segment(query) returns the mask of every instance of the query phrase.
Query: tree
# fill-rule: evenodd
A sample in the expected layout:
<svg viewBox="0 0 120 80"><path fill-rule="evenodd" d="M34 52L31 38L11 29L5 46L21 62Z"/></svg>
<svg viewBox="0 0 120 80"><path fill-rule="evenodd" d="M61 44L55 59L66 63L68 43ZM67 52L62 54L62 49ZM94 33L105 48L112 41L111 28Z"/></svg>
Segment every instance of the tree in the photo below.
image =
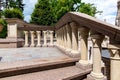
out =
<svg viewBox="0 0 120 80"><path fill-rule="evenodd" d="M3 27L3 29L0 33L0 38L6 38L7 34L7 24L5 20L1 19L0 18L0 23Z"/></svg>
<svg viewBox="0 0 120 80"><path fill-rule="evenodd" d="M94 17L96 13L102 13L102 11L97 11L96 6L95 8L94 4L86 3L88 4L84 3L81 3L81 4L78 11L82 13L84 13Z"/></svg>
<svg viewBox="0 0 120 80"><path fill-rule="evenodd" d="M35 8L32 14L31 13L31 18L30 23L32 23L40 25L52 25L52 23L54 23L55 18L54 17L52 9L52 6L51 6L49 1L47 0L38 0L37 5L36 3Z"/></svg>
<svg viewBox="0 0 120 80"><path fill-rule="evenodd" d="M3 12L3 15L7 18L16 18L23 19L24 18L23 15L23 9L24 7L23 0L6 0L6 8Z"/></svg>
<svg viewBox="0 0 120 80"><path fill-rule="evenodd" d="M65 13L66 13L70 11L78 11L79 8L81 3L81 0L57 0L55 1L53 0L53 4L54 2L53 6L54 4L53 8L56 15L58 21Z"/></svg>
<svg viewBox="0 0 120 80"><path fill-rule="evenodd" d="M16 18L23 19L24 17L21 11L22 10L20 10L16 8L17 9L5 9L3 13L6 18Z"/></svg>
<svg viewBox="0 0 120 80"><path fill-rule="evenodd" d="M8 9L12 8L16 8L21 10L23 13L24 7L23 0L6 0L6 8Z"/></svg>
<svg viewBox="0 0 120 80"><path fill-rule="evenodd" d="M97 11L96 7L94 7L94 5L89 3L87 4L83 2L80 1L82 0L43 0L45 1L41 0L38 0L38 2L35 6L35 8L32 14L31 15L31 20L30 22L35 24L46 25L53 25L64 15L68 12L72 11L76 12L80 12L85 13L91 16L95 16L95 14L100 12L101 11Z"/></svg>

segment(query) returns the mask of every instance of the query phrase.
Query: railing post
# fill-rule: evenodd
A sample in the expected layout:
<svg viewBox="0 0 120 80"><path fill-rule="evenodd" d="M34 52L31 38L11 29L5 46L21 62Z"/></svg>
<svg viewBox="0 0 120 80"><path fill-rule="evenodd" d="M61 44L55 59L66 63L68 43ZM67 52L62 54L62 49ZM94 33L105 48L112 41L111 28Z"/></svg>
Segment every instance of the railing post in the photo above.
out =
<svg viewBox="0 0 120 80"><path fill-rule="evenodd" d="M78 66L76 67L79 67L82 69L86 69L84 70L89 69L91 69L91 65L88 60L88 41L89 29L87 28L81 27L78 29L81 37L80 38L80 47L81 45L80 52L80 58L79 63L78 61L76 65Z"/></svg>
<svg viewBox="0 0 120 80"><path fill-rule="evenodd" d="M105 76L102 74L101 69L101 53L102 47L101 49L101 44L104 38L104 35L94 32L96 33L92 34L91 33L91 37L93 45L93 69L90 75L88 75L88 80L105 80Z"/></svg>
<svg viewBox="0 0 120 80"><path fill-rule="evenodd" d="M53 31L50 31L50 46L53 46Z"/></svg>
<svg viewBox="0 0 120 80"><path fill-rule="evenodd" d="M79 52L78 51L78 25L75 23L74 22L70 23L70 24L72 32L72 49L71 53L73 54L70 54L74 56L72 57L74 57L78 56Z"/></svg>
<svg viewBox="0 0 120 80"><path fill-rule="evenodd" d="M46 47L47 45L47 31L43 31L44 37L44 42L43 46Z"/></svg>
<svg viewBox="0 0 120 80"><path fill-rule="evenodd" d="M28 47L29 46L28 41L28 31L24 31L25 35L25 43L24 47Z"/></svg>
<svg viewBox="0 0 120 80"><path fill-rule="evenodd" d="M41 40L41 32L40 31L36 31L37 35L37 47L40 47L41 46L41 42L40 44Z"/></svg>
<svg viewBox="0 0 120 80"><path fill-rule="evenodd" d="M35 34L34 36L34 31L30 31L31 37L31 43L30 47L34 47L35 45L34 40Z"/></svg>
<svg viewBox="0 0 120 80"><path fill-rule="evenodd" d="M110 79L113 80L119 80L120 78L120 70L119 72L120 68L120 45L114 44L113 45L109 45L108 48L111 55L111 56L110 60L111 58L110 62L111 60L110 65Z"/></svg>
<svg viewBox="0 0 120 80"><path fill-rule="evenodd" d="M63 37L64 35L64 48L66 51L67 47L67 38L66 27L64 25L63 29L64 33Z"/></svg>
<svg viewBox="0 0 120 80"><path fill-rule="evenodd" d="M66 49L67 47L66 51L69 52L72 50L72 39L71 28L69 24L67 24L66 27L67 36L67 40L66 45L67 43L66 47L67 45Z"/></svg>

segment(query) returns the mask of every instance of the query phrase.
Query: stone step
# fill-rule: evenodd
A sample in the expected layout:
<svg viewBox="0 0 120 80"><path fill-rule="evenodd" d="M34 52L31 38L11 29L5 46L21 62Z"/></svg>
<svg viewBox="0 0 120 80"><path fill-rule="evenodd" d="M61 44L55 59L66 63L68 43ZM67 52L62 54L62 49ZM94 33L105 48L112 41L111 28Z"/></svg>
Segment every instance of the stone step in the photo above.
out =
<svg viewBox="0 0 120 80"><path fill-rule="evenodd" d="M9 77L1 78L1 80L81 80L85 79L88 73L90 73L89 69L88 71L86 71L81 69L76 67L77 66L67 66L69 67L64 67L60 68L47 70L43 71L36 72L25 74L14 76Z"/></svg>
<svg viewBox="0 0 120 80"><path fill-rule="evenodd" d="M23 74L31 73L36 72L48 70L53 69L62 68L63 67L67 67L75 65L75 63L79 60L76 58L65 58L56 60L48 61L43 61L45 60L41 61L42 60L27 61L23 62L25 61L18 62L14 63L16 62L12 63L0 63L0 67L1 65L0 70L0 78L12 76ZM25 80L27 80L26 78Z"/></svg>

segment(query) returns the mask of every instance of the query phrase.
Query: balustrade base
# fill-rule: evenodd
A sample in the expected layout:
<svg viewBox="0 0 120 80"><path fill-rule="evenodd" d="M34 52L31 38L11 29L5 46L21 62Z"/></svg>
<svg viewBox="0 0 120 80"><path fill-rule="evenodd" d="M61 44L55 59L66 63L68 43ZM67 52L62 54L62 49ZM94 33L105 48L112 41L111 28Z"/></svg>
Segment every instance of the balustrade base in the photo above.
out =
<svg viewBox="0 0 120 80"><path fill-rule="evenodd" d="M35 47L35 45L33 44L31 44L30 47Z"/></svg>
<svg viewBox="0 0 120 80"><path fill-rule="evenodd" d="M47 44L43 44L42 47L47 47Z"/></svg>
<svg viewBox="0 0 120 80"><path fill-rule="evenodd" d="M92 70L92 64L88 63L85 63L81 62L83 63L77 62L76 64L76 68L77 67L84 70Z"/></svg>
<svg viewBox="0 0 120 80"><path fill-rule="evenodd" d="M41 47L43 45L38 45L35 47Z"/></svg>
<svg viewBox="0 0 120 80"><path fill-rule="evenodd" d="M67 52L71 52L71 49L69 48L65 50Z"/></svg>
<svg viewBox="0 0 120 80"><path fill-rule="evenodd" d="M87 79L85 80L107 80L107 77L103 75L96 75L98 74L92 75L92 73L88 75L87 74Z"/></svg>
<svg viewBox="0 0 120 80"><path fill-rule="evenodd" d="M51 44L50 43L49 47L53 47L55 45Z"/></svg>
<svg viewBox="0 0 120 80"><path fill-rule="evenodd" d="M79 58L80 57L80 53L72 53L70 52L67 54L74 58Z"/></svg>
<svg viewBox="0 0 120 80"><path fill-rule="evenodd" d="M26 44L25 46L24 44L24 47L28 47L29 45L30 44Z"/></svg>

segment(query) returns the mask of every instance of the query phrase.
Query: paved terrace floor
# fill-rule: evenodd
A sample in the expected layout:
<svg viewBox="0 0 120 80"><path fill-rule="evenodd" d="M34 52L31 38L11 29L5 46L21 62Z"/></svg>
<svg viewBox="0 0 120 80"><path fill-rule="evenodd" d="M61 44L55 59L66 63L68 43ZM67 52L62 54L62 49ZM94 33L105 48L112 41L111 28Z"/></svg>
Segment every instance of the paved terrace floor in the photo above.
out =
<svg viewBox="0 0 120 80"><path fill-rule="evenodd" d="M62 54L62 52L56 48L54 47L48 47L50 48L46 47L41 47L43 48L10 48L6 49L8 48L4 49L0 49L0 58L1 58L0 62L10 62L23 61L28 60L39 59L43 60L44 59L51 59L51 60L55 58L58 58L63 57L61 58L65 57L63 58L68 58L68 56L64 54Z"/></svg>
<svg viewBox="0 0 120 80"><path fill-rule="evenodd" d="M69 60L73 60L74 59L64 54L58 49L54 47L43 47L41 48L14 48L4 49L0 49L0 55L1 59L0 66L0 72L6 72L10 70L24 68L24 66L28 66L27 67L32 65L34 68L34 65L40 65L46 63L44 64L48 63L48 64L52 62L58 62L62 61L62 62L66 60L69 61ZM65 78L72 77L74 74L74 76L81 75L87 71L84 71L80 69L75 66L67 66L69 67L65 67L56 69L48 70L37 72L30 73L18 75L16 76L7 77L3 78L0 78L0 80L60 80ZM77 59L78 61L78 58Z"/></svg>
<svg viewBox="0 0 120 80"><path fill-rule="evenodd" d="M55 47L41 47L43 48L39 47L41 48L18 48L0 49L0 55L1 59L0 64L0 72L9 71L9 69L15 69L19 68L19 69L23 68L27 66L33 66L34 68L34 64L36 66L37 64L37 66L45 64L49 64L54 63L67 61L76 60L64 54L58 49ZM77 59L78 60L78 57Z"/></svg>

